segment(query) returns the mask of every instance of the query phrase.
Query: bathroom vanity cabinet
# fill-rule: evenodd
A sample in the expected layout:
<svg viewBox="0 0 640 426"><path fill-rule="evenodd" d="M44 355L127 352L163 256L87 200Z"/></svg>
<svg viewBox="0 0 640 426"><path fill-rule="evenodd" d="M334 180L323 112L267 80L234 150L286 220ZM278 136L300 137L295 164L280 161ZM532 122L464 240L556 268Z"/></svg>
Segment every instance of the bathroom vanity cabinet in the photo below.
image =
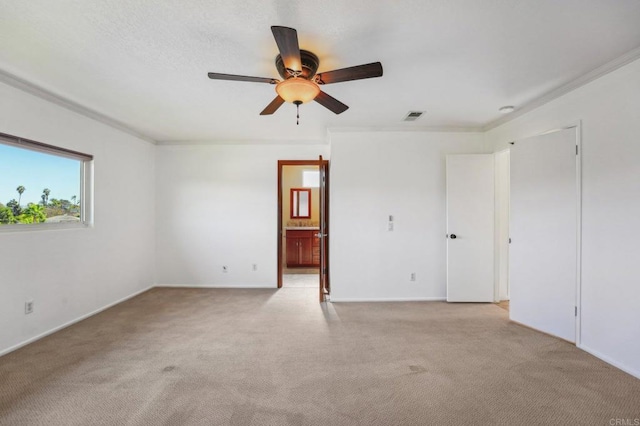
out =
<svg viewBox="0 0 640 426"><path fill-rule="evenodd" d="M320 243L319 239L316 235L319 233L318 229L287 229L285 234L286 238L286 265L288 268L303 267L319 267L320 261Z"/></svg>

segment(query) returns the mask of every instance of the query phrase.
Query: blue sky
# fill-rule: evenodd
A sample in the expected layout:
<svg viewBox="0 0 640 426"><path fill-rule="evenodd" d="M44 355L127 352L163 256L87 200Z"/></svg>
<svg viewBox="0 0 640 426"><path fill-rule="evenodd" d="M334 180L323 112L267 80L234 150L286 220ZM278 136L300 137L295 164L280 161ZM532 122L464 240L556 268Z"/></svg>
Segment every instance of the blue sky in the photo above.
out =
<svg viewBox="0 0 640 426"><path fill-rule="evenodd" d="M21 205L26 206L28 202L36 203L41 202L41 196L44 188L50 188L49 200L54 198L70 200L73 195L80 196L80 161L37 152L0 144L0 203L5 204L13 198L18 199L16 188L20 185L24 186L26 189L22 196Z"/></svg>

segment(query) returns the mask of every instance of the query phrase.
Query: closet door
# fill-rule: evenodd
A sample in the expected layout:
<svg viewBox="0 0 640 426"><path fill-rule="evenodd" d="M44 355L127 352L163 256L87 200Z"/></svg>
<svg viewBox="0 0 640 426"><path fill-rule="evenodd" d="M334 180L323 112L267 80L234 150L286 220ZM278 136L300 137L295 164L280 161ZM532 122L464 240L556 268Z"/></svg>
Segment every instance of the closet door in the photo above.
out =
<svg viewBox="0 0 640 426"><path fill-rule="evenodd" d="M494 156L490 154L480 154L476 155L450 155L446 157L447 223L447 302L494 302L494 212L495 208L494 193Z"/></svg>
<svg viewBox="0 0 640 426"><path fill-rule="evenodd" d="M510 179L511 191L510 232L511 240L510 253L510 315L513 320L572 342L576 340L578 236L578 192L576 128L557 131L515 142L511 150Z"/></svg>

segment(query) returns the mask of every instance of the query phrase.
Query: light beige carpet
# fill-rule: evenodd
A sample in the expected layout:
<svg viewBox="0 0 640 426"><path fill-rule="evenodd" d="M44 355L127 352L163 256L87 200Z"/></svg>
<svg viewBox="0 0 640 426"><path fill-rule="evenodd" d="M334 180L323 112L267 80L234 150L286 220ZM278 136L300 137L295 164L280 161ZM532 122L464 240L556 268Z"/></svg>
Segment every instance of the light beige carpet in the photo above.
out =
<svg viewBox="0 0 640 426"><path fill-rule="evenodd" d="M0 425L365 425L537 425L610 425L613 419L640 419L640 381L618 370L567 343L509 322L506 311L493 304L385 303L318 304L315 288L293 288L277 290L155 289L10 354L0 358Z"/></svg>
<svg viewBox="0 0 640 426"><path fill-rule="evenodd" d="M283 274L282 283L285 288L297 287L298 288L314 288L319 290L319 274Z"/></svg>

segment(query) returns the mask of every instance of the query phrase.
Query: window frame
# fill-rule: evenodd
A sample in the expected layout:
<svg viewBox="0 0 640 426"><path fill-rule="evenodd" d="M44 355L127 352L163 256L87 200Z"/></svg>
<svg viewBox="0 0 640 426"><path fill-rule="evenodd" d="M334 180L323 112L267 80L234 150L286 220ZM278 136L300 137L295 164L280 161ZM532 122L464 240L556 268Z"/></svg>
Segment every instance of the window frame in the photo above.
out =
<svg viewBox="0 0 640 426"><path fill-rule="evenodd" d="M0 233L20 231L38 231L47 230L88 228L93 226L93 155L80 152L0 132L0 144L42 153L50 155L72 159L80 162L80 186L79 190L80 202L80 222L41 223L25 225L26 224L8 224L0 226Z"/></svg>

